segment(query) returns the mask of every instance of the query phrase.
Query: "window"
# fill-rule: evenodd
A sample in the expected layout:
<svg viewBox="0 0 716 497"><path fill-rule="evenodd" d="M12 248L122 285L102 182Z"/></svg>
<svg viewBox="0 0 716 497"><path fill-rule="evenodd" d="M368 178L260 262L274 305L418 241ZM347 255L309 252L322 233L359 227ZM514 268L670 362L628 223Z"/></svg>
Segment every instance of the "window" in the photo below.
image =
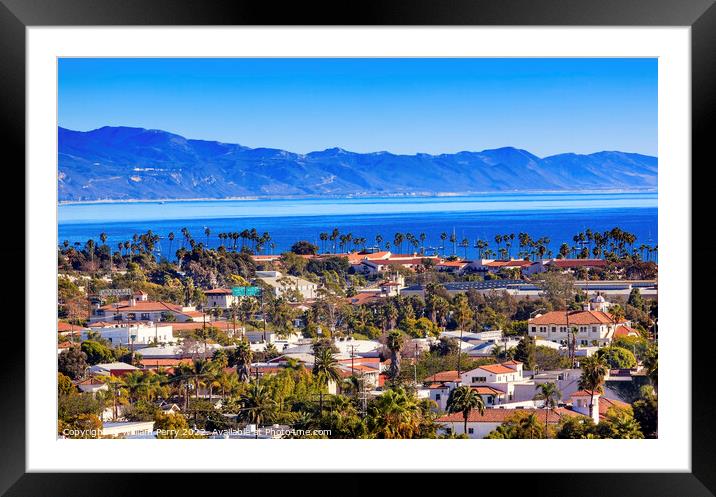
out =
<svg viewBox="0 0 716 497"><path fill-rule="evenodd" d="M595 326L593 327L592 328L592 333L596 333L598 332L598 328Z"/></svg>
<svg viewBox="0 0 716 497"><path fill-rule="evenodd" d="M582 333L586 333L587 331L587 327L583 326L581 326L579 330L581 334Z"/></svg>
<svg viewBox="0 0 716 497"><path fill-rule="evenodd" d="M537 330L536 326L532 326L532 332L536 332Z"/></svg>
<svg viewBox="0 0 716 497"><path fill-rule="evenodd" d="M448 435L452 434L452 429L450 428L446 428L446 432Z"/></svg>
<svg viewBox="0 0 716 497"><path fill-rule="evenodd" d="M588 341L586 340L581 340L580 343L582 346L586 346L588 345Z"/></svg>
<svg viewBox="0 0 716 497"><path fill-rule="evenodd" d="M552 327L551 330L552 333L556 333L556 327Z"/></svg>
<svg viewBox="0 0 716 497"><path fill-rule="evenodd" d="M486 382L486 377L472 377L471 379L472 383Z"/></svg>
<svg viewBox="0 0 716 497"><path fill-rule="evenodd" d="M468 434L474 434L474 429L472 428L468 428Z"/></svg>
<svg viewBox="0 0 716 497"><path fill-rule="evenodd" d="M435 399L436 401L440 401L441 399L441 394L436 394Z"/></svg>

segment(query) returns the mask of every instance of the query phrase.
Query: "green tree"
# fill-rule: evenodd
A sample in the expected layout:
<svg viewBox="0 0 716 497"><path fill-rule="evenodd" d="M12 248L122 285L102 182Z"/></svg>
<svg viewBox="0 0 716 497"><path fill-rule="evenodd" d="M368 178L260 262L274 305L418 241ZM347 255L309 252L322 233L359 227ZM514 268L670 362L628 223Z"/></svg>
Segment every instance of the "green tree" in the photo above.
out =
<svg viewBox="0 0 716 497"><path fill-rule="evenodd" d="M609 372L609 367L605 356L596 354L584 359L580 365L582 371L579 382L579 388L590 392L590 416L593 417L594 399L595 393L603 394L603 387L605 379Z"/></svg>
<svg viewBox="0 0 716 497"><path fill-rule="evenodd" d="M648 385L644 385L641 389L641 398L632 405L634 418L639 424L641 431L646 438L658 438L658 401L656 393L652 386Z"/></svg>
<svg viewBox="0 0 716 497"><path fill-rule="evenodd" d="M274 420L277 414L276 409L276 403L272 397L268 389L258 382L254 382L248 387L247 391L240 396L239 403L241 407L237 419L238 421L256 425L256 433L255 437L258 439L259 429L262 424L268 423Z"/></svg>
<svg viewBox="0 0 716 497"><path fill-rule="evenodd" d="M628 299L626 303L638 309L643 310L644 308L644 301L641 295L639 288L633 288L630 293Z"/></svg>
<svg viewBox="0 0 716 497"><path fill-rule="evenodd" d="M548 437L547 429L548 423L548 413L558 406L558 402L561 397L561 393L555 382L547 382L536 386L538 393L534 396L534 400L540 400L544 402L545 418L545 438Z"/></svg>
<svg viewBox="0 0 716 497"><path fill-rule="evenodd" d="M295 254L302 255L314 255L318 254L319 247L307 241L302 241L297 242L292 245L290 251Z"/></svg>
<svg viewBox="0 0 716 497"><path fill-rule="evenodd" d="M63 374L74 380L79 379L83 377L88 366L86 354L76 347L70 347L70 348L60 353L58 357L58 371Z"/></svg>
<svg viewBox="0 0 716 497"><path fill-rule="evenodd" d="M115 357L112 349L101 343L93 340L87 340L81 343L81 351L84 352L87 358L87 362L91 365L102 363L108 363L114 361Z"/></svg>
<svg viewBox="0 0 716 497"><path fill-rule="evenodd" d="M535 276L536 284L542 289L542 296L556 309L567 309L571 301L573 300L576 293L576 288L574 284L574 277L568 274L563 274L556 271L549 271Z"/></svg>
<svg viewBox="0 0 716 497"><path fill-rule="evenodd" d="M400 374L400 351L404 342L402 333L396 330L389 333L386 338L386 345L390 352L391 363L389 369L389 375L392 381L396 381Z"/></svg>
<svg viewBox="0 0 716 497"><path fill-rule="evenodd" d="M314 360L313 373L322 387L327 386L330 381L334 381L337 385L341 379L340 369L338 367L338 362L329 348L324 347L319 349L315 356ZM323 388L322 388L320 394L320 412L323 413Z"/></svg>
<svg viewBox="0 0 716 497"><path fill-rule="evenodd" d="M154 427L157 432L157 439L184 439L199 438L190 428L186 419L182 414L178 413L173 414L169 413L157 412L154 418L155 423Z"/></svg>
<svg viewBox="0 0 716 497"><path fill-rule="evenodd" d="M62 373L58 373L58 395L72 395L78 393L77 389L72 381L69 376Z"/></svg>
<svg viewBox="0 0 716 497"><path fill-rule="evenodd" d="M598 355L603 355L606 359L608 364L611 369L629 369L637 367L637 361L633 353L629 350L620 347L612 346L604 347L597 352Z"/></svg>
<svg viewBox="0 0 716 497"><path fill-rule="evenodd" d="M518 343L515 349L514 359L523 363L526 370L534 371L536 364L536 346L534 337L524 336Z"/></svg>
<svg viewBox="0 0 716 497"><path fill-rule="evenodd" d="M644 437L639 424L633 416L631 409L616 408L612 407L607 412L606 418L597 425L597 432L600 438L621 439L642 439Z"/></svg>
<svg viewBox="0 0 716 497"><path fill-rule="evenodd" d="M467 434L467 424L470 412L476 409L482 417L485 411L485 405L481 396L473 389L466 385L462 385L453 389L450 393L447 402L447 412L450 413L462 412L464 423L464 429L463 433Z"/></svg>

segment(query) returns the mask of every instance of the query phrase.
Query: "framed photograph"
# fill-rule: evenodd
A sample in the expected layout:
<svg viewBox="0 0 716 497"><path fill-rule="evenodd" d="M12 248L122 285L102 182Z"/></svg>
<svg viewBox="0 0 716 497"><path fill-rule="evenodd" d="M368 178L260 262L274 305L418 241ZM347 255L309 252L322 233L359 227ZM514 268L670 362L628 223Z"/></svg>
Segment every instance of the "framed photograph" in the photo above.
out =
<svg viewBox="0 0 716 497"><path fill-rule="evenodd" d="M325 4L297 5L278 11L248 3L106 2L1 0L2 104L10 204L7 234L26 232L25 243L8 241L7 260L26 260L24 300L13 285L4 301L25 306L25 338L8 341L14 351L3 362L4 427L0 490L8 495L122 495L137 488L167 491L166 472L181 493L183 481L225 482L291 492L310 484L355 491L370 473L411 473L399 483L419 488L444 473L502 480L501 488L547 495L715 495L709 347L697 311L710 291L692 287L701 276L692 247L712 253L705 228L692 217L707 210L696 173L703 170L715 98L716 9L711 2L455 2L448 6L370 2L346 18Z"/></svg>

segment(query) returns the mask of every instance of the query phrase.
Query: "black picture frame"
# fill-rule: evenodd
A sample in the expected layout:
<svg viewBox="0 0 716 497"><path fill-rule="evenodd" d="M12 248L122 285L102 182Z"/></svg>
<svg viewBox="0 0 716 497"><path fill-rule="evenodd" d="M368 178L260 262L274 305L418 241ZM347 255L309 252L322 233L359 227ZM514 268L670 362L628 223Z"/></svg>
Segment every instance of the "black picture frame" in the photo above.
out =
<svg viewBox="0 0 716 497"><path fill-rule="evenodd" d="M374 0L348 3L332 1L294 2L279 6L269 2L206 0L199 2L183 0L0 0L0 120L3 128L0 140L5 159L4 178L21 197L26 178L20 166L25 160L25 28L33 26L198 25L482 25L581 26L690 26L692 39L692 233L714 221L699 222L703 212L709 213L706 174L712 139L709 135L716 117L716 7L713 0L451 0L437 3L433 0ZM390 482L359 474L293 475L174 474L170 476L151 473L141 475L64 473L25 473L25 344L19 339L0 361L0 492L5 495L126 496L130 492L142 495L157 492L188 493L194 483L216 486L216 492L240 484L242 489L290 494L324 491L357 494L368 486L387 492ZM710 381L710 347L692 346L692 384L692 472L667 474L649 473L568 473L491 475L471 476L473 483L498 482L504 492L537 495L608 496L713 496L716 492L716 431L713 420L716 414ZM22 199L10 197L12 210L6 209L6 230L14 232L16 241L0 248L4 260L24 260L24 218L13 214ZM403 490L422 489L435 480L435 476L423 471L396 482ZM699 330L697 309L708 308L707 295L692 287L693 330L708 332L708 322ZM17 302L21 290L17 284L3 286L3 294ZM699 257L711 260L714 245L703 241ZM614 461L627 460L639 454L625 454ZM572 454L576 457L588 458L588 454ZM78 472L83 461L77 461Z"/></svg>

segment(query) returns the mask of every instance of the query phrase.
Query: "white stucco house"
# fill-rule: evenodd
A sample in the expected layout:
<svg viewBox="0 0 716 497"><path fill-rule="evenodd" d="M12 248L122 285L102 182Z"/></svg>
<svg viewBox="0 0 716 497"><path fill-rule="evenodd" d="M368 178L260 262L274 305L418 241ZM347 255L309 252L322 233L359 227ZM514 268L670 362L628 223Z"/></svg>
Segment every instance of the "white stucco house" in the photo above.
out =
<svg viewBox="0 0 716 497"><path fill-rule="evenodd" d="M292 290L298 291L304 300L311 300L317 298L318 284L299 277L289 275L285 275L278 271L257 271L256 274L257 279L269 286L277 297L283 296Z"/></svg>
<svg viewBox="0 0 716 497"><path fill-rule="evenodd" d="M146 345L154 343L169 343L174 341L173 330L172 325L149 322L145 322L134 325L123 325L118 323L106 322L90 324L90 330L83 331L82 336L82 340L87 340L89 336L89 332L99 333L100 337L110 342L111 345L115 347L132 345Z"/></svg>

